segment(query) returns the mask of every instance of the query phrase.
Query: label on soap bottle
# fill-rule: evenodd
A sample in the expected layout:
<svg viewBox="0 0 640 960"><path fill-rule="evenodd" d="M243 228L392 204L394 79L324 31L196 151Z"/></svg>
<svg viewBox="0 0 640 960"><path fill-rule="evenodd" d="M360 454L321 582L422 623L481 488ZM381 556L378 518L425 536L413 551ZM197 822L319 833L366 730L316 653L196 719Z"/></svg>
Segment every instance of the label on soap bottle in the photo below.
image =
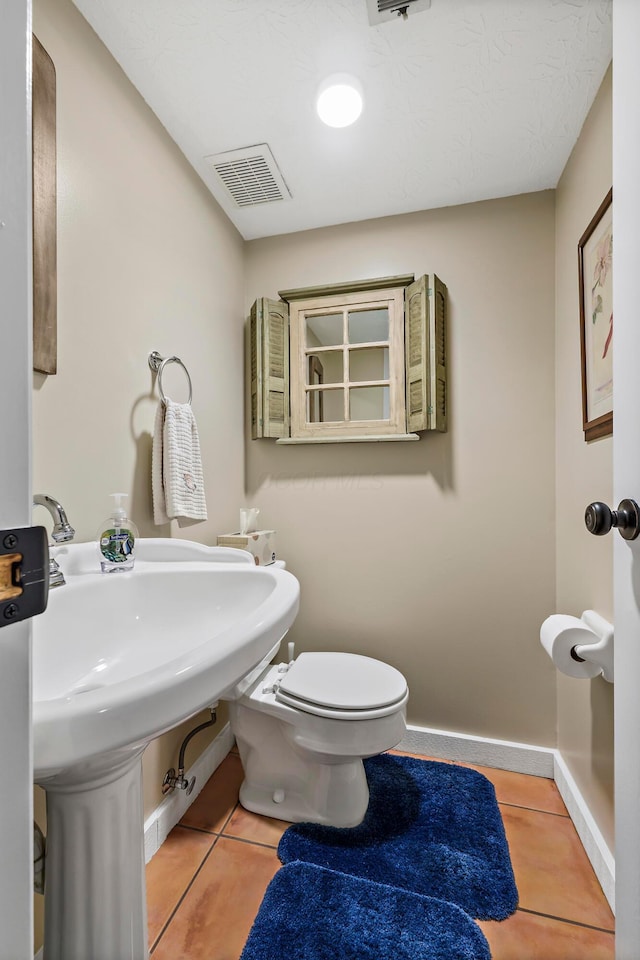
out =
<svg viewBox="0 0 640 960"><path fill-rule="evenodd" d="M132 532L125 528L107 528L101 535L99 539L100 552L107 561L114 563L123 563L130 559L133 552L135 542L135 538Z"/></svg>

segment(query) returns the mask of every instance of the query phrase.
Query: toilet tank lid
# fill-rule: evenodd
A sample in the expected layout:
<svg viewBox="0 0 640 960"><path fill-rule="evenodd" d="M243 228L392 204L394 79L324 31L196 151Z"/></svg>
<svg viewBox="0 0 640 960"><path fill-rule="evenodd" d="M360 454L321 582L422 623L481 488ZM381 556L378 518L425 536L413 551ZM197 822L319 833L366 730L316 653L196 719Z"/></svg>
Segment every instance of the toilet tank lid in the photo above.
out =
<svg viewBox="0 0 640 960"><path fill-rule="evenodd" d="M365 656L339 652L315 652L300 654L290 667L280 683L280 690L299 700L344 710L363 710L381 707L400 701L407 693L407 684L403 675L395 668L383 662Z"/></svg>

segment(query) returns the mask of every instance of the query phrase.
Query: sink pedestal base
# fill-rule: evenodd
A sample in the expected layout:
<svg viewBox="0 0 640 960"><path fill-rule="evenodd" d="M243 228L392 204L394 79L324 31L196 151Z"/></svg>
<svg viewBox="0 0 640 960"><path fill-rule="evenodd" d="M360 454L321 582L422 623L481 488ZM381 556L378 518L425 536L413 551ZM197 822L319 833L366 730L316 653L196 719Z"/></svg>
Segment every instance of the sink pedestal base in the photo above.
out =
<svg viewBox="0 0 640 960"><path fill-rule="evenodd" d="M140 748L107 770L73 770L42 784L47 792L47 842L45 888L45 960L148 960L148 947L143 832L142 765Z"/></svg>

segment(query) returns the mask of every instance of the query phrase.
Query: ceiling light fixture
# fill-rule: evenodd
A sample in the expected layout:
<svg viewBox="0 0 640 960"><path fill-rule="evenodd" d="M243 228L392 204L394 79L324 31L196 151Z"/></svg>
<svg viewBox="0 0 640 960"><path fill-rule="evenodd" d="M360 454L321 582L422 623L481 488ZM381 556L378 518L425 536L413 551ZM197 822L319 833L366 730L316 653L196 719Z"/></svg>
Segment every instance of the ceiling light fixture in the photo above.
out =
<svg viewBox="0 0 640 960"><path fill-rule="evenodd" d="M363 99L361 86L357 79L347 74L337 74L328 78L321 84L316 101L316 109L321 120L326 124L335 128L341 128L353 124L359 117L363 108Z"/></svg>

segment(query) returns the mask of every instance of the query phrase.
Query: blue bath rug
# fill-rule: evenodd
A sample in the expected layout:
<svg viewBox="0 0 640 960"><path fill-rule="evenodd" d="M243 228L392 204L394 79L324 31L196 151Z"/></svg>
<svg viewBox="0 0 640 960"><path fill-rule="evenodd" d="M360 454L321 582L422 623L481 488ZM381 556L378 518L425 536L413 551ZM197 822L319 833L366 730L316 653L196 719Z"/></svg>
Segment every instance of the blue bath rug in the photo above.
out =
<svg viewBox="0 0 640 960"><path fill-rule="evenodd" d="M299 860L456 904L473 917L488 920L503 920L516 910L518 896L502 820L492 784L477 771L455 765L386 754L364 761L370 792L369 806L363 822L355 828L337 828L308 823L296 824L286 830L278 847L279 858L284 863Z"/></svg>
<svg viewBox="0 0 640 960"><path fill-rule="evenodd" d="M282 868L270 883L242 954L240 960L382 960L491 960L488 944L479 927L459 908L452 904L304 863L294 862Z"/></svg>

